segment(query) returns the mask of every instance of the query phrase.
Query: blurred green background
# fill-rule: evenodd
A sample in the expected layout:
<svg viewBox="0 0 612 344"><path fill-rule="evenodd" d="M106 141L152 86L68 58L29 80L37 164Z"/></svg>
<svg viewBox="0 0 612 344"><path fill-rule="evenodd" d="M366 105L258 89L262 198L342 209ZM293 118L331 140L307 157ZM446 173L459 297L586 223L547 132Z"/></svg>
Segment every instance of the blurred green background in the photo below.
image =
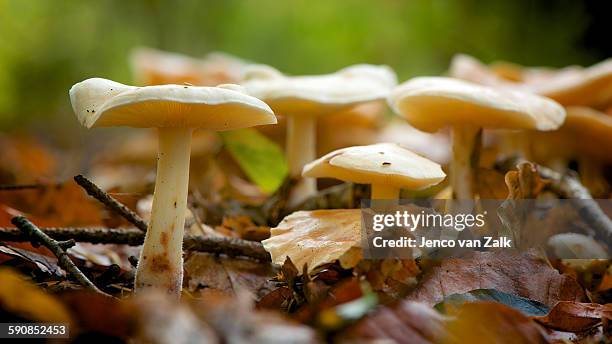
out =
<svg viewBox="0 0 612 344"><path fill-rule="evenodd" d="M132 81L127 59L130 50L136 46L147 46L199 56L211 51L224 51L249 60L270 64L289 74L330 72L350 64L364 62L389 65L397 71L400 81L416 75L444 73L453 54L460 52L471 54L487 62L502 59L529 65L563 66L570 64L590 64L607 57L611 49L605 36L609 29L609 1L451 0L382 0L374 1L330 0L241 1L233 0L142 0L136 1L114 0L94 1L72 0L0 0L0 131L10 131L27 126L42 129L73 124L67 93L71 85L88 77L99 76L127 83Z"/></svg>

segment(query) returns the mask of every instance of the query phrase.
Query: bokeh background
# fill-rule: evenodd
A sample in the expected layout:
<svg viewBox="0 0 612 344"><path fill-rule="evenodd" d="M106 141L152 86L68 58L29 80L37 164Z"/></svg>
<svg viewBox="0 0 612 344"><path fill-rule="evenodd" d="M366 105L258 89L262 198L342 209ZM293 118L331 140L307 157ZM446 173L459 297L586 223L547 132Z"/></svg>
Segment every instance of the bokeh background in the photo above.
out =
<svg viewBox="0 0 612 344"><path fill-rule="evenodd" d="M505 60L527 65L560 67L573 64L588 65L612 55L610 40L612 1L540 0L412 0L408 1L390 0L363 1L351 0L293 0L279 1L265 0L249 1L227 0L116 0L94 1L72 0L0 0L0 132L13 133L27 132L44 141L66 147L89 145L88 132L77 124L69 104L68 90L72 84L90 77L98 76L126 83L134 82L127 58L134 47L145 46L178 52L198 57L212 51L223 51L248 60L273 65L285 73L308 74L330 72L354 63L388 64L397 72L400 82L415 75L430 75L444 73L452 56L459 52L470 54L486 62Z"/></svg>

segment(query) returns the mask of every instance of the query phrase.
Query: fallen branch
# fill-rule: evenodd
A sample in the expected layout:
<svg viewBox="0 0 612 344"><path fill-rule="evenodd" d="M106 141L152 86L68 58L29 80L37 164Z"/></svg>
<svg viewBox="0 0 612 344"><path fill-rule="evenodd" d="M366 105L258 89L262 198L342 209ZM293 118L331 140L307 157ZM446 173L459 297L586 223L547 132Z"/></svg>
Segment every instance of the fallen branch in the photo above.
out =
<svg viewBox="0 0 612 344"><path fill-rule="evenodd" d="M58 241L51 238L23 216L17 216L12 218L11 222L35 245L41 244L47 248L57 257L59 266L61 267L71 275L82 285L87 288L96 292L111 297L99 289L89 280L71 260L65 250L75 245L74 239L71 239L63 241Z"/></svg>
<svg viewBox="0 0 612 344"><path fill-rule="evenodd" d="M141 245L144 241L145 234L141 230L134 228L121 229L105 228L97 228L41 228L40 230L53 239L60 241L73 239L78 242L85 242L95 244L123 244L133 246ZM216 237L185 236L183 246L185 250L190 250L218 254L222 254L233 257L245 257L263 261L271 261L270 255L266 252L261 243L234 238ZM16 228L0 228L0 241L22 242L26 241L30 241L29 237Z"/></svg>
<svg viewBox="0 0 612 344"><path fill-rule="evenodd" d="M148 226L146 222L137 214L105 192L92 182L80 174L74 177L75 182L83 188L88 194L102 203L111 210L120 215L139 229L146 232Z"/></svg>
<svg viewBox="0 0 612 344"><path fill-rule="evenodd" d="M608 247L612 249L612 221L602 210L589 192L572 173L560 173L546 167L532 163L536 168L541 178L551 181L547 186L550 190L558 195L571 201L574 205L578 213L581 217L595 232L595 237L605 243ZM496 165L497 169L504 172L514 169L519 164L526 161L515 158L511 158L498 162Z"/></svg>

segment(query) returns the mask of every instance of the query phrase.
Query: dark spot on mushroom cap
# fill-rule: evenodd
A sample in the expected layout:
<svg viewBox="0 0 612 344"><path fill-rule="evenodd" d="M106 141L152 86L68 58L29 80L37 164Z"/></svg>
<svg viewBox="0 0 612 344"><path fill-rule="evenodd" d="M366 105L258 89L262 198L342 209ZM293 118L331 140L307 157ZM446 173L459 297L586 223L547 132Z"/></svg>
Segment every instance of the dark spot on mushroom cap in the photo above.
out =
<svg viewBox="0 0 612 344"><path fill-rule="evenodd" d="M173 205L175 209L177 206L177 201L174 201Z"/></svg>
<svg viewBox="0 0 612 344"><path fill-rule="evenodd" d="M189 88L187 87L189 86L184 86L185 89Z"/></svg>
<svg viewBox="0 0 612 344"><path fill-rule="evenodd" d="M392 164L389 162L383 162L382 165L384 166L388 166Z"/></svg>
<svg viewBox="0 0 612 344"><path fill-rule="evenodd" d="M378 152L379 154L384 155L384 152L380 151L382 152Z"/></svg>
<svg viewBox="0 0 612 344"><path fill-rule="evenodd" d="M95 110L90 111L93 113L95 113Z"/></svg>

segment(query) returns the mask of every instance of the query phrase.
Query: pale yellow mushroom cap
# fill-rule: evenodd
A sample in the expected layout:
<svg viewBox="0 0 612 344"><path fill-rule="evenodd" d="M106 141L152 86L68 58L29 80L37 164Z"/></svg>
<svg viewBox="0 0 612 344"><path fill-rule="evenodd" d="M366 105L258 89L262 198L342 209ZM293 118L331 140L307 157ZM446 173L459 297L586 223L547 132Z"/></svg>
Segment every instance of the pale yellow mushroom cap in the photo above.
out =
<svg viewBox="0 0 612 344"><path fill-rule="evenodd" d="M348 67L331 74L307 76L286 76L270 66L260 65L249 66L246 70L243 83L249 93L265 101L278 113L294 115L317 116L339 111L367 102L385 99L390 91L397 83L395 74L389 67L361 64Z"/></svg>
<svg viewBox="0 0 612 344"><path fill-rule="evenodd" d="M201 87L182 85L168 85L135 87L100 78L92 78L76 84L71 88L69 93L73 109L82 125L88 128L121 126L147 128L154 127L187 127L214 130L229 130L267 124L276 124L276 118L268 105L256 98L240 92L241 88L224 85L220 87Z"/></svg>
<svg viewBox="0 0 612 344"><path fill-rule="evenodd" d="M308 164L304 167L302 175L306 177L321 178L333 178L363 184L380 184L409 189L422 189L437 184L446 177L439 164L418 155L396 144L390 143L381 143L367 146L357 146L340 149L330 153Z"/></svg>
<svg viewBox="0 0 612 344"><path fill-rule="evenodd" d="M563 126L559 130L546 133L538 133L534 135L535 139L544 139L558 149L557 154L564 153L571 156L586 156L590 159L594 159L604 162L612 162L612 157L609 147L612 147L612 117L602 112L586 107L568 107L566 120Z"/></svg>
<svg viewBox="0 0 612 344"><path fill-rule="evenodd" d="M456 79L441 77L419 77L410 80L400 85L393 90L389 98L389 102L394 111L406 118L409 123L418 129L426 131L434 131L446 126L461 125L505 129L522 129L553 130L558 128L563 123L565 116L565 110L560 105L553 101L537 95L504 89L496 89Z"/></svg>
<svg viewBox="0 0 612 344"><path fill-rule="evenodd" d="M498 88L512 89L537 94L548 97L565 106L580 106L603 107L612 104L612 59L605 60L589 67L571 66L560 69L556 69L537 67L523 67L506 63L489 66L485 65L473 57L459 53L452 60L449 72L450 76L477 83Z"/></svg>

